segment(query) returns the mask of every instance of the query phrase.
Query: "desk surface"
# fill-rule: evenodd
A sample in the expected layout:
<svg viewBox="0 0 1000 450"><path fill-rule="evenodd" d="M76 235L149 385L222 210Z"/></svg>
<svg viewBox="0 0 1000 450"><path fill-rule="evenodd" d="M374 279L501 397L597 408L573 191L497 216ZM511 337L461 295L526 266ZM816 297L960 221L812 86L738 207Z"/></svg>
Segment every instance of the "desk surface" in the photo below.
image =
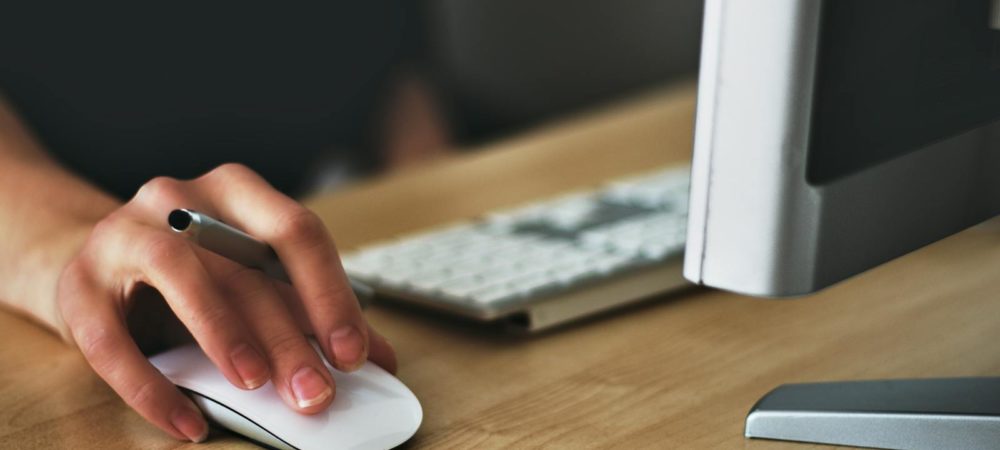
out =
<svg viewBox="0 0 1000 450"><path fill-rule="evenodd" d="M742 430L744 414L759 397L777 385L790 382L872 378L995 375L1000 373L1000 300L1000 225L987 223L930 246L808 298L796 300L755 300L722 292L698 290L662 298L533 337L513 337L459 320L405 308L373 306L366 315L395 345L400 357L400 378L418 395L425 409L425 421L410 447L558 447L813 448L803 445L744 440ZM343 249L364 243L668 163L685 161L689 156L694 98L691 86L682 86L550 127L427 167L362 184L346 191L308 200L329 226ZM30 323L0 310L0 448L173 448L186 446L162 434L133 413L89 369L78 354ZM225 432L215 432L206 448L251 446Z"/></svg>

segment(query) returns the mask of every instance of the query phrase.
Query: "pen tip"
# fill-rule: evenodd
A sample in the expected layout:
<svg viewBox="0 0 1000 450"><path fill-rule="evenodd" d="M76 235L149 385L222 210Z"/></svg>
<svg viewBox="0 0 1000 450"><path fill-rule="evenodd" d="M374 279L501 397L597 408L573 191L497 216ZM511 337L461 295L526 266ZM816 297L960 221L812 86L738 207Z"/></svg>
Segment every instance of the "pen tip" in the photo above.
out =
<svg viewBox="0 0 1000 450"><path fill-rule="evenodd" d="M192 219L191 215L187 210L181 209L174 209L168 216L168 223L172 229L178 232L184 232L191 225Z"/></svg>

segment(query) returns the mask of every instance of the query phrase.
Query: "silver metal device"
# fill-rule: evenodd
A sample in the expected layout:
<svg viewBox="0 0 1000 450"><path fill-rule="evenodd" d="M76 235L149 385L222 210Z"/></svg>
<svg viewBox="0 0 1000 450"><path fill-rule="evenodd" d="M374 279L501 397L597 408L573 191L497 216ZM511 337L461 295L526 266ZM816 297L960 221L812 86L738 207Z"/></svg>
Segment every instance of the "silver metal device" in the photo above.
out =
<svg viewBox="0 0 1000 450"><path fill-rule="evenodd" d="M680 275L688 194L688 166L676 166L615 181L599 188L573 192L510 209L494 211L481 217L372 244L344 255L343 262L347 273L372 285L381 297L426 306L482 321L502 321L515 331L533 332L668 291L690 286Z"/></svg>
<svg viewBox="0 0 1000 450"><path fill-rule="evenodd" d="M168 216L168 223L172 230L204 248L245 266L261 270L269 276L278 280L291 283L290 279L275 252L268 244L253 237L242 231L202 213L186 209L175 209ZM364 284L350 279L351 286L362 305L366 305L374 295L372 289Z"/></svg>
<svg viewBox="0 0 1000 450"><path fill-rule="evenodd" d="M710 0L706 3L684 276L696 283L757 296L787 296L808 294L994 216L1000 212L1000 112L993 89L1000 84L997 68L998 34L990 29L990 1L927 0L893 10L888 3L851 0ZM997 448L1000 442L1000 379L903 380L782 386L761 400L746 417L746 436L882 448ZM894 146L896 154L829 177L816 177L819 161L840 163L837 152L824 161L814 153L818 144L837 142L853 132L866 137L856 145L839 147L844 153L873 152ZM885 39L866 42L869 49L889 41L902 43L881 58L870 53L831 72L829 62L853 56L843 45L823 53L834 29L831 12L840 13L844 41L859 43L860 26ZM930 39L884 34L885 29L911 33L940 25ZM844 134L826 132L816 124L838 117ZM953 128L932 139L914 138L949 121ZM982 83L986 92L961 97L964 86ZM902 112L898 116L867 114L880 108ZM909 123L898 119L912 114L927 120ZM881 8L885 20L863 14ZM887 70L900 75L898 79L880 78ZM835 93L822 104L820 93L831 91ZM865 96L853 96L865 82ZM958 60L956 55L972 54L973 58Z"/></svg>
<svg viewBox="0 0 1000 450"><path fill-rule="evenodd" d="M1000 444L1000 378L956 378L952 379L931 379L839 382L783 385L768 394L755 405L747 416L745 432L747 437L823 443L875 448L902 449L996 449Z"/></svg>

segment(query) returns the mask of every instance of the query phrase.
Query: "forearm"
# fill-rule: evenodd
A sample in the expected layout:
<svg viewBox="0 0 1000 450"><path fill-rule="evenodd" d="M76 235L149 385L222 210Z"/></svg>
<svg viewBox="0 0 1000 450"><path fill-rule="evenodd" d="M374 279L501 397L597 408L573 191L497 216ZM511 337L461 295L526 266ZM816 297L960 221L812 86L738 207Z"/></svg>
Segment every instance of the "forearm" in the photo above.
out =
<svg viewBox="0 0 1000 450"><path fill-rule="evenodd" d="M0 200L0 303L25 314L65 336L65 328L55 303L57 282L62 269L78 250L94 223L118 206L118 201L64 169L49 157L14 113L0 98Z"/></svg>

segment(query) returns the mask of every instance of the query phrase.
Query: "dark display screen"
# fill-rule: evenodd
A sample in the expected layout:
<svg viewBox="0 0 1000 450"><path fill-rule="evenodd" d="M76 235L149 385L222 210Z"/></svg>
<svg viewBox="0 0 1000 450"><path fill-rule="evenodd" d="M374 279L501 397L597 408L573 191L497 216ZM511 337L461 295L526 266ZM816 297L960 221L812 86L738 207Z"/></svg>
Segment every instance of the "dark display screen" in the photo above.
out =
<svg viewBox="0 0 1000 450"><path fill-rule="evenodd" d="M989 28L990 1L986 0L827 0L823 5L807 173L808 182L822 184L1000 119L1000 32Z"/></svg>

